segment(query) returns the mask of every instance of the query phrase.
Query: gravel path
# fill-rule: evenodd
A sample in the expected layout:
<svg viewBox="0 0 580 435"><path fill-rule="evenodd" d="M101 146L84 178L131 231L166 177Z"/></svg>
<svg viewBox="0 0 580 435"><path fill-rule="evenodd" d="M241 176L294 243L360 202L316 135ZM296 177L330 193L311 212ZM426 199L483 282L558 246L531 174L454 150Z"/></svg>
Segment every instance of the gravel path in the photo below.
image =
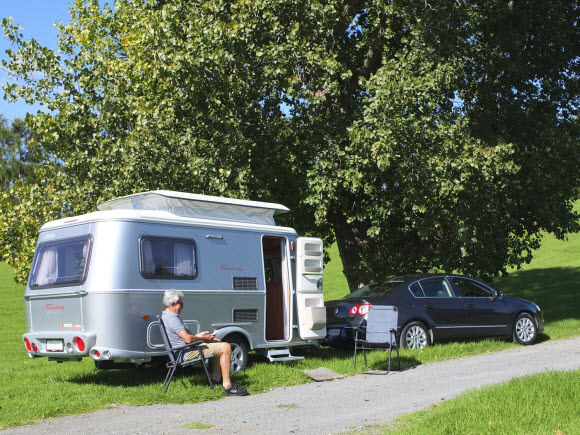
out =
<svg viewBox="0 0 580 435"><path fill-rule="evenodd" d="M580 336L571 339L542 343L495 353L475 356L422 365L400 372L392 372L387 375L371 374L347 377L339 380L288 387L246 397L229 397L219 401L188 405L158 405L109 409L88 414L43 420L34 425L5 430L2 434L24 434L53 433L66 434L91 433L95 434L222 433L258 433L289 433L328 434L348 431L372 424L385 423L399 415L416 411L456 396L468 390L526 375L551 370L563 371L580 369ZM192 431L182 426L196 422L212 425L210 429Z"/></svg>

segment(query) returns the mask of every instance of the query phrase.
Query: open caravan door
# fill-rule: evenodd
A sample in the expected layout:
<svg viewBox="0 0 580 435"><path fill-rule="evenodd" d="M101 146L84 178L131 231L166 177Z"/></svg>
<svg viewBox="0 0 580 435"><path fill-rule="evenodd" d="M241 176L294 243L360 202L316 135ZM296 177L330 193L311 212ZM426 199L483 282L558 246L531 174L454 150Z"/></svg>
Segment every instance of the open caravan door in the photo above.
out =
<svg viewBox="0 0 580 435"><path fill-rule="evenodd" d="M323 264L323 243L321 239L316 238L298 237L297 242L296 287L296 297L299 331L300 338L304 340L323 339L326 335L326 315L322 290Z"/></svg>

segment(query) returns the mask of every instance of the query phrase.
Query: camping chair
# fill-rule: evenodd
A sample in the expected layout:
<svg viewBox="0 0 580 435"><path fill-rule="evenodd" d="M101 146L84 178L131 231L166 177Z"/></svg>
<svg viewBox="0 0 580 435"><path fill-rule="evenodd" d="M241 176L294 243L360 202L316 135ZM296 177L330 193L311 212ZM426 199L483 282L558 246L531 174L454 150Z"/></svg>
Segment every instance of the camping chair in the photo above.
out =
<svg viewBox="0 0 580 435"><path fill-rule="evenodd" d="M389 350L388 368L387 373L391 370L391 355L393 347L397 350L398 367L400 370L400 363L397 332L398 312L396 307L390 306L373 305L366 316L366 325L355 326L354 370L356 370L357 351L362 350L363 352L365 367L369 370L366 357L366 350L380 349L383 348Z"/></svg>
<svg viewBox="0 0 580 435"><path fill-rule="evenodd" d="M181 368L195 363L200 362L210 386L213 390L213 384L210 377L208 369L205 362L214 356L213 355L205 356L202 352L200 345L204 343L203 341L198 341L187 344L183 346L172 348L169 342L165 326L160 316L157 316L159 322L160 332L170 360L166 365L169 370L165 379L164 384L165 388L164 392L166 393L171 382L174 374L177 368ZM199 350L201 357L195 359L184 361L185 357L189 352Z"/></svg>

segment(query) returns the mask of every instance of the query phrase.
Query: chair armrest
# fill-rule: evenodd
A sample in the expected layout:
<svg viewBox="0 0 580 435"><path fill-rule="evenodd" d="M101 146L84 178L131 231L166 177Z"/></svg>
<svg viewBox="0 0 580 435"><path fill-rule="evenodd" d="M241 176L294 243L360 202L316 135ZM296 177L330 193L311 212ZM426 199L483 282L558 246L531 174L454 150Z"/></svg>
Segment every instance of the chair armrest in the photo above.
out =
<svg viewBox="0 0 580 435"><path fill-rule="evenodd" d="M206 343L203 341L195 341L178 347L174 347L168 350L171 351L176 351L185 350L189 348L193 348L201 346L200 345Z"/></svg>

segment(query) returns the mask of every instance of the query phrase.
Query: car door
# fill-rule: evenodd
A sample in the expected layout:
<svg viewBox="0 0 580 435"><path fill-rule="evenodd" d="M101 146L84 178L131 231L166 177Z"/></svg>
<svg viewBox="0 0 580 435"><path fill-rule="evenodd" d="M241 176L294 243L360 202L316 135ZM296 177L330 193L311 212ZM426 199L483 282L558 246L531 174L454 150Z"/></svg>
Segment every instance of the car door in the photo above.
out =
<svg viewBox="0 0 580 435"><path fill-rule="evenodd" d="M465 324L465 308L455 293L450 283L445 276L436 276L422 279L411 285L410 289L416 298L415 303L418 311L422 311L430 320L435 328L435 333L438 338L450 338L460 336L460 330Z"/></svg>
<svg viewBox="0 0 580 435"><path fill-rule="evenodd" d="M489 336L509 334L509 308L503 299L499 296L495 290L478 281L464 277L449 277L456 291L460 296L460 300L465 308L466 316L466 336Z"/></svg>

